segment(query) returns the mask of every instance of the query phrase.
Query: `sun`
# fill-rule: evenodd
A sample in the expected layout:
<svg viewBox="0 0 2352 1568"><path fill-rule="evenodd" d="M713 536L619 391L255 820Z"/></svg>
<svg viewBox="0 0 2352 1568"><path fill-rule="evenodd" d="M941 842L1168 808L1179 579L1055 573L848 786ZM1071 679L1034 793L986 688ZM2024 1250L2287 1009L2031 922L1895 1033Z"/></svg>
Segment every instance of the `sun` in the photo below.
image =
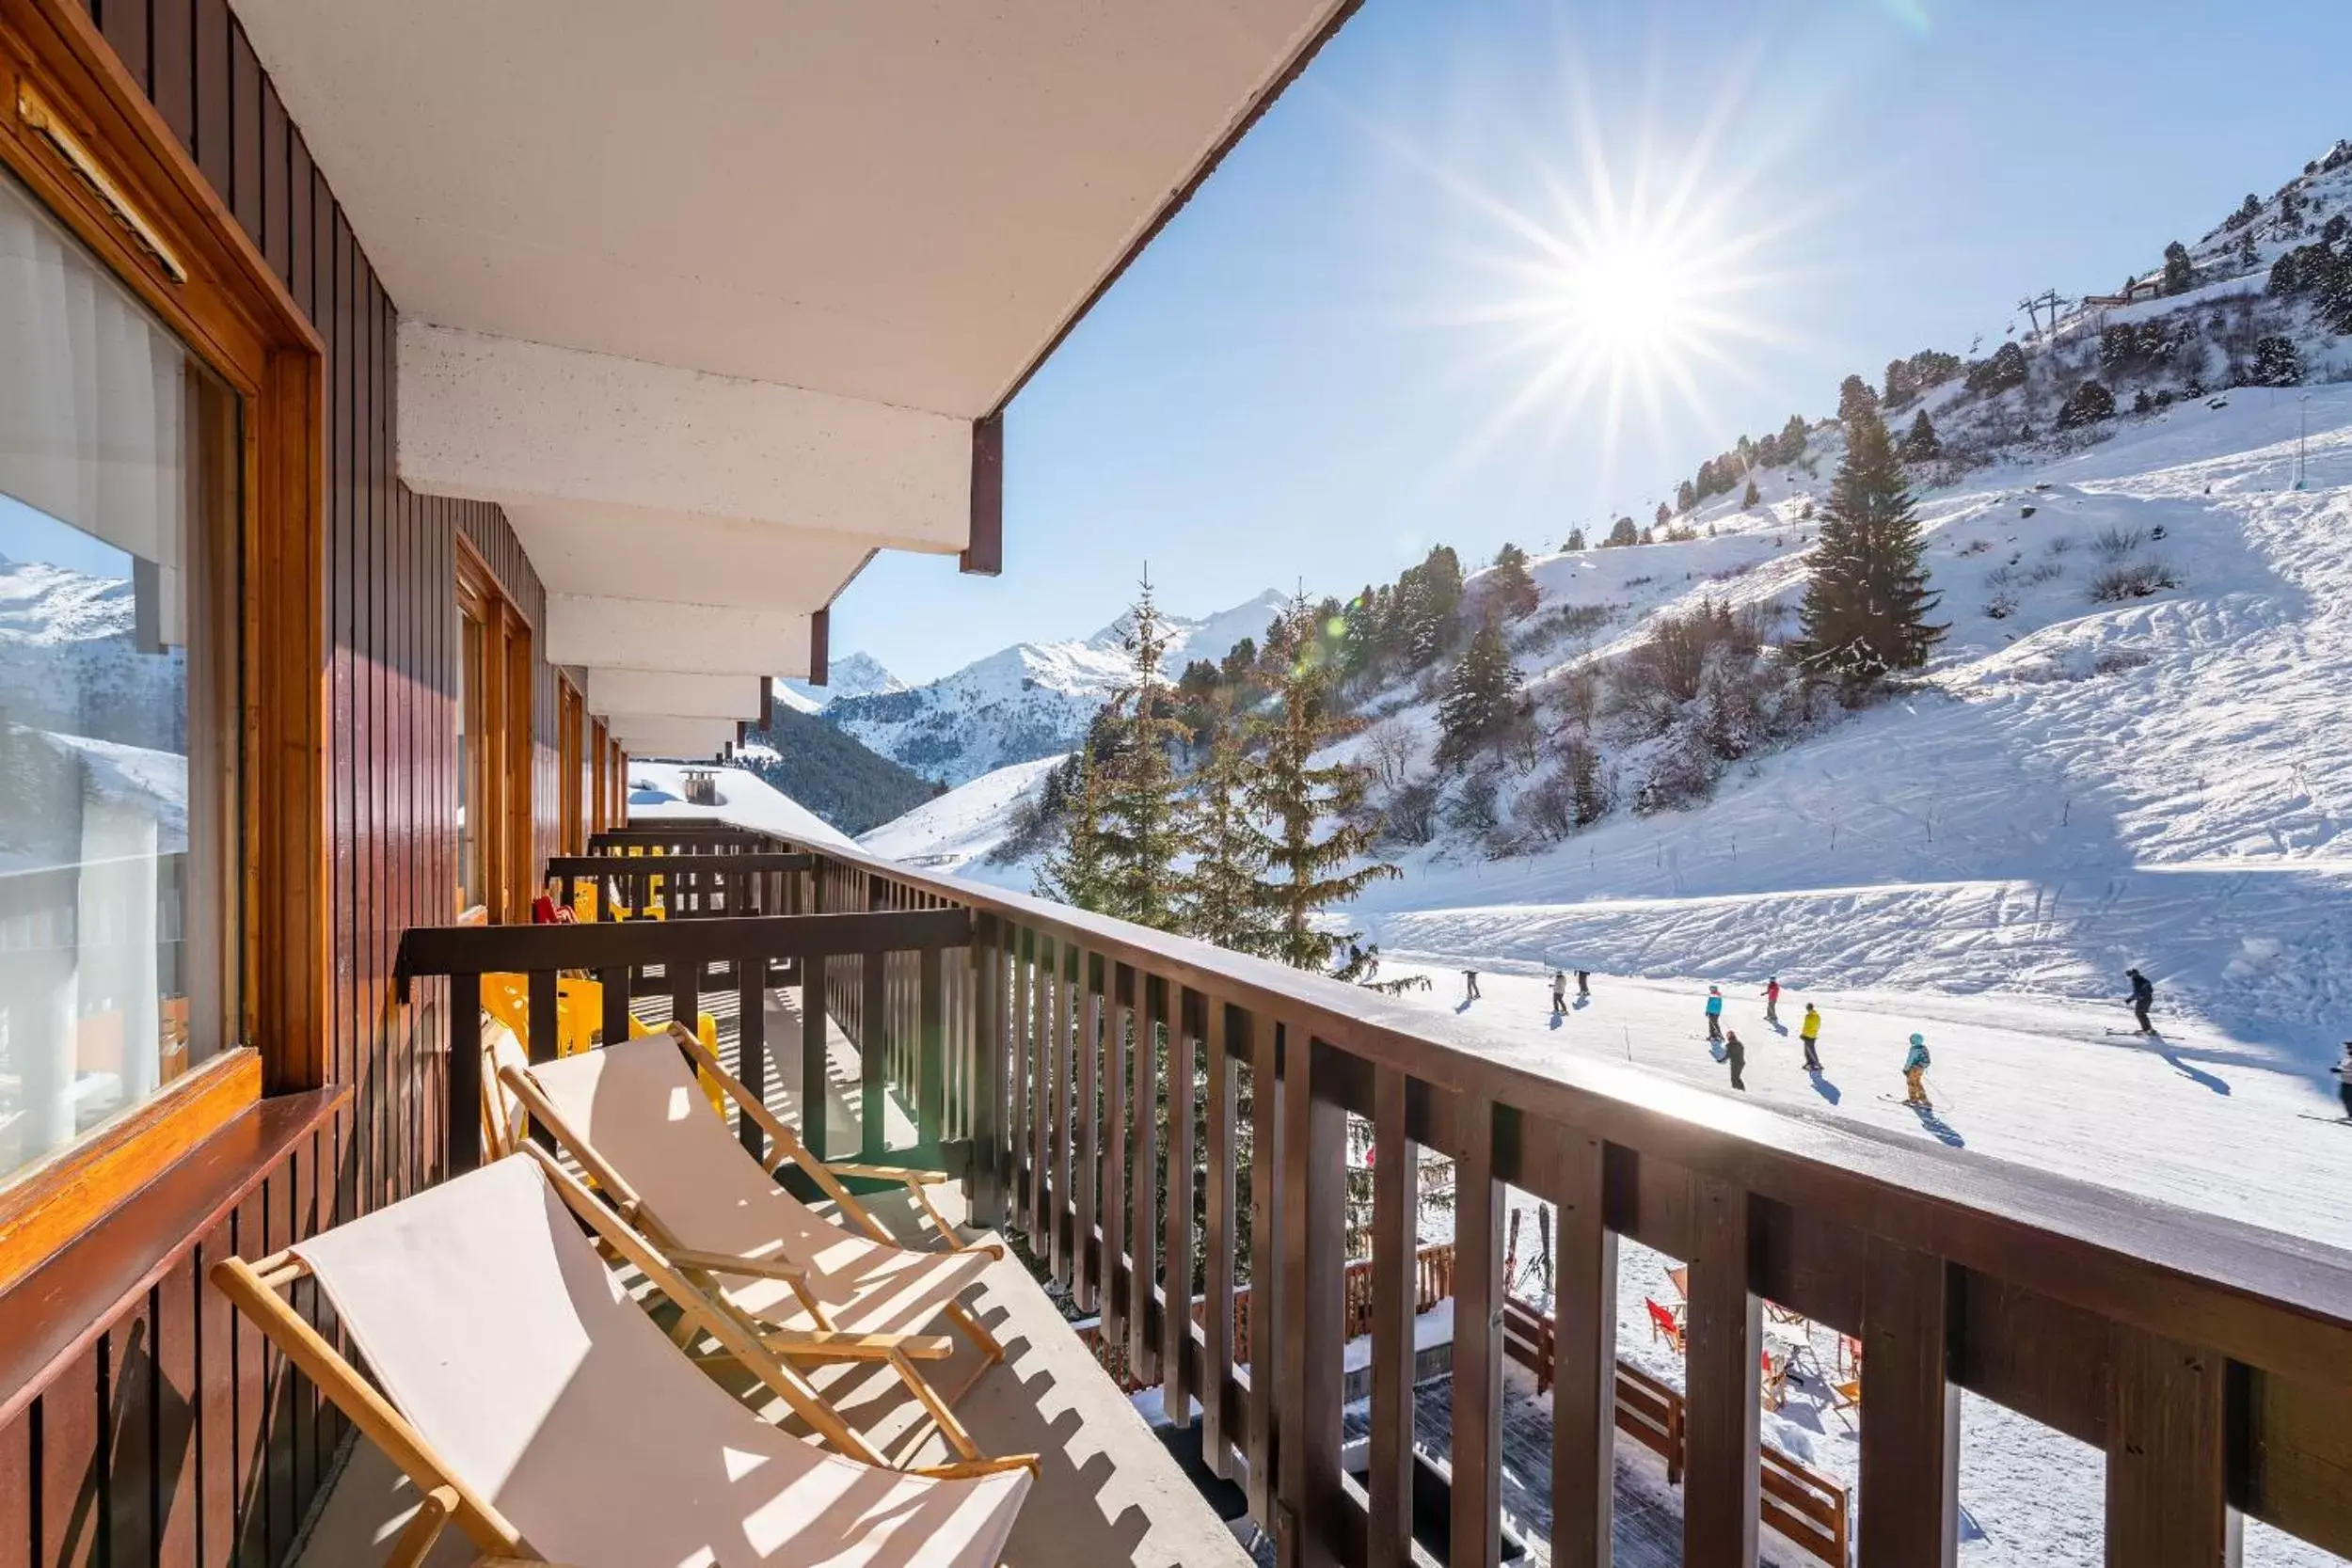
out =
<svg viewBox="0 0 2352 1568"><path fill-rule="evenodd" d="M1706 306L1712 282L1684 250L1657 234L1632 231L1604 236L1561 263L1553 299L1537 304L1556 337L1555 351L1597 359L1611 376L1647 375L1670 369L1667 361L1700 352L1708 323Z"/></svg>

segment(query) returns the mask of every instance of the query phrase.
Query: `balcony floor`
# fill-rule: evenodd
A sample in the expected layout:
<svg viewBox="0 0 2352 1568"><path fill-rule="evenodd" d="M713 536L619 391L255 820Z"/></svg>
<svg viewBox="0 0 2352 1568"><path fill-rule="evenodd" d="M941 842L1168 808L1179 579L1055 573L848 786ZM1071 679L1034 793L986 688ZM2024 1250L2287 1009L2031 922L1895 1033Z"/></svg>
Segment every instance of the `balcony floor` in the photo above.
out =
<svg viewBox="0 0 2352 1568"><path fill-rule="evenodd" d="M1042 1470L1003 1559L1006 1568L1248 1568L1252 1559L1068 1325L1052 1301L1018 1262L1009 1257L987 1272L976 1313L1007 1346L1007 1356L961 1402L957 1411L985 1454L1038 1453ZM358 1442L317 1514L298 1568L368 1568L382 1563L416 1502L413 1489L373 1445ZM935 1433L924 1432L917 1404L889 1374L842 1367L818 1379L850 1420L892 1458L936 1464L954 1458ZM836 1037L833 1123L854 1147L856 1052ZM898 1194L866 1200L879 1219L905 1235L916 1232L910 1201ZM768 1027L771 1043L798 1040L798 1014L783 999L771 997ZM703 1001L719 1023L723 1056L733 1056L732 996L712 992ZM434 1568L464 1568L473 1555L452 1530L429 1560ZM959 1354L938 1372L941 1385L958 1387L977 1363L977 1354L959 1339ZM799 1107L778 1082L787 1076L771 1062L770 1103L796 1126ZM950 1219L963 1219L961 1196L953 1185L932 1189ZM659 1001L638 1007L650 1022L666 1014Z"/></svg>

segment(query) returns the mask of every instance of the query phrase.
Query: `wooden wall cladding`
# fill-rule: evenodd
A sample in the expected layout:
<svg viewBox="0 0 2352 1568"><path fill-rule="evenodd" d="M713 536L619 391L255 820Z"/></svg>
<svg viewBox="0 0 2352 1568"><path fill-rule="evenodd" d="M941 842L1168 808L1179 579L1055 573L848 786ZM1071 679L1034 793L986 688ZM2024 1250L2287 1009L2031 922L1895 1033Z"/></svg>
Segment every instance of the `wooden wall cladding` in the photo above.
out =
<svg viewBox="0 0 2352 1568"><path fill-rule="evenodd" d="M343 1421L203 1284L203 1269L230 1250L255 1258L347 1216L390 1202L435 1180L442 1164L441 1060L422 1043L437 1037L444 986L423 985L406 1010L393 1002L392 959L403 929L453 917L456 883L455 703L458 675L453 539L463 532L538 633L544 629L545 590L498 508L411 493L394 468L396 309L225 0L86 0L90 21L326 342L326 662L330 673L330 855L333 998L323 1074L354 1091L342 1111L277 1165L249 1196L0 1432L0 1565L281 1563L345 1433ZM532 682L534 861L556 851L558 704L555 671L535 659ZM307 1281L296 1304L331 1337L338 1329Z"/></svg>

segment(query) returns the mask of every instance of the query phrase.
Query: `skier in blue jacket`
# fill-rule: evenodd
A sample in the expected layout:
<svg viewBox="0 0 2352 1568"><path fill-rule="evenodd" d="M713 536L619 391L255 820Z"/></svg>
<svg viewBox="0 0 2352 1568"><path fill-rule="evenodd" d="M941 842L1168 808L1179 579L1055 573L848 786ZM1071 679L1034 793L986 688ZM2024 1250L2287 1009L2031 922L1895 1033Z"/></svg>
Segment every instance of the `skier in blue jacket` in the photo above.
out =
<svg viewBox="0 0 2352 1568"><path fill-rule="evenodd" d="M1922 1034L1913 1033L1909 1040L1909 1048L1902 1065L1907 1089L1905 1104L1931 1108L1924 1085L1924 1074L1931 1061Z"/></svg>
<svg viewBox="0 0 2352 1568"><path fill-rule="evenodd" d="M1710 986L1705 1007L1705 1014L1710 1042L1721 1042L1723 1038L1722 1022L1723 999L1718 987Z"/></svg>

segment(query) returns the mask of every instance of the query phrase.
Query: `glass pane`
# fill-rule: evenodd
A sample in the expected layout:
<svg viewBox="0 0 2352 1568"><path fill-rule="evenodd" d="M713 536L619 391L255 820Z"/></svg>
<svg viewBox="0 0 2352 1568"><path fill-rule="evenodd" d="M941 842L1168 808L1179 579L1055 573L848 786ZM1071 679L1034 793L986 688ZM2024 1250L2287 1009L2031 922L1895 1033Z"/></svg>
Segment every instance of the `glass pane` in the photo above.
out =
<svg viewBox="0 0 2352 1568"><path fill-rule="evenodd" d="M238 808L237 401L22 187L0 174L0 1181L140 1101L236 1035Z"/></svg>

